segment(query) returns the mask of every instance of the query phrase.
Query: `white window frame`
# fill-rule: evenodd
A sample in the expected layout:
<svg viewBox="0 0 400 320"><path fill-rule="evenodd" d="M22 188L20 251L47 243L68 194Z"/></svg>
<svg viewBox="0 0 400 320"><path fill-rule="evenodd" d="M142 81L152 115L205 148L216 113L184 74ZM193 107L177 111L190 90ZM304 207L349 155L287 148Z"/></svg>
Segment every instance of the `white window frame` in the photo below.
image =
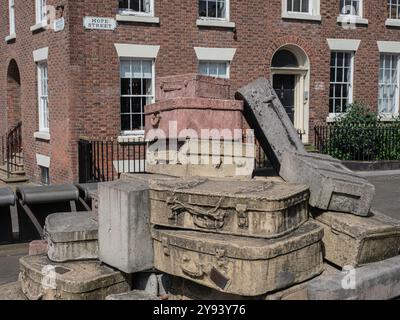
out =
<svg viewBox="0 0 400 320"><path fill-rule="evenodd" d="M37 75L38 91L39 123L39 132L49 133L49 114L48 91L48 67L47 60L37 62ZM44 79L43 74L44 69L46 77ZM43 91L45 87L46 92ZM44 84L45 81L45 86Z"/></svg>
<svg viewBox="0 0 400 320"><path fill-rule="evenodd" d="M343 11L344 7L340 7L339 10L340 10L339 13L340 16L352 16L362 18L363 16L363 0L342 0L345 1L351 1L350 7L353 2L358 2L359 4L359 13L357 14L347 14L343 13ZM339 1L339 5L340 3L342 1Z"/></svg>
<svg viewBox="0 0 400 320"><path fill-rule="evenodd" d="M229 22L230 20L230 0L225 0L225 18L211 17L201 17L199 13L199 7L198 10L198 19L201 20L210 20L225 21ZM198 6L200 0L197 0ZM212 1L217 1L215 0L209 0ZM205 1L207 0L203 0Z"/></svg>
<svg viewBox="0 0 400 320"><path fill-rule="evenodd" d="M341 53L349 53L351 54L350 65L350 73L351 71L350 79L350 83L348 89L348 99L347 104L349 104L353 103L354 99L353 95L354 79L354 69L355 55L355 51L341 50L330 50L330 55L333 53L337 52ZM328 120L332 120L336 118L336 117L344 114L344 112L339 113L331 112L329 109L329 115ZM336 84L336 82L331 82L330 80L329 84L329 88L332 84ZM329 92L329 94L329 101L331 97ZM337 83L340 84L344 84L342 83ZM330 104L329 102L328 107Z"/></svg>
<svg viewBox="0 0 400 320"><path fill-rule="evenodd" d="M230 61L224 61L206 60L199 60L199 67L198 65L199 71L199 75L200 73L200 64L202 63L206 63L210 64L211 63L222 64L226 64L226 76L224 77L216 76L217 78L226 79L230 79ZM205 76L209 76L211 75L207 75Z"/></svg>
<svg viewBox="0 0 400 320"><path fill-rule="evenodd" d="M121 57L120 60L119 65L121 65L121 62L124 61L140 60L141 61L151 61L152 63L152 98L151 103L155 103L155 89L156 91L155 82L155 78L156 80L155 73L155 59L153 58L146 58L126 57ZM143 130L122 130L122 125L121 127L121 132L123 135L127 135L144 136L145 132L144 127ZM120 97L123 97L122 92L121 94L122 88L120 87ZM122 114L120 110L120 119L122 118ZM121 87L121 73L120 75L120 85ZM133 95L129 95L129 98L130 97L134 97ZM128 97L128 96L124 95L124 97ZM144 111L143 113L143 119L144 117Z"/></svg>
<svg viewBox="0 0 400 320"><path fill-rule="evenodd" d="M149 0L150 2L150 11L148 12L137 11L131 10L122 9L118 8L118 11L119 15L135 16L154 17L154 0Z"/></svg>
<svg viewBox="0 0 400 320"><path fill-rule="evenodd" d="M35 1L36 3L36 24L40 24L44 25L47 24L47 19L46 4L46 0L37 0Z"/></svg>
<svg viewBox="0 0 400 320"><path fill-rule="evenodd" d="M307 12L302 12L290 11L288 7L288 0L282 0L282 18L287 19L311 20L317 21L321 21L320 8L320 0L309 0L309 11ZM294 1L296 0L291 0Z"/></svg>
<svg viewBox="0 0 400 320"><path fill-rule="evenodd" d="M378 111L380 115L381 115L383 119L391 119L399 115L400 93L399 89L400 83L400 55L397 53L381 52L380 55L379 69L378 86L379 86L378 91ZM382 57L386 57L384 56L392 56L396 57L396 66L397 70L396 79L394 84L396 88L395 93L395 95L393 99L395 100L395 108L394 112L381 112L380 103L380 90L381 86L386 85L388 84L386 83L381 82L381 77L380 79L381 72L381 68L380 66Z"/></svg>
<svg viewBox="0 0 400 320"><path fill-rule="evenodd" d="M392 1L398 1L396 0L387 0L387 18L385 24L387 26L389 26L400 27L400 12L398 11L400 7L400 2L397 3L399 4L392 4ZM397 11L396 17L392 17L391 12L392 12L391 7L394 6L399 7Z"/></svg>
<svg viewBox="0 0 400 320"><path fill-rule="evenodd" d="M15 0L9 0L9 35L15 35L16 33L15 13Z"/></svg>

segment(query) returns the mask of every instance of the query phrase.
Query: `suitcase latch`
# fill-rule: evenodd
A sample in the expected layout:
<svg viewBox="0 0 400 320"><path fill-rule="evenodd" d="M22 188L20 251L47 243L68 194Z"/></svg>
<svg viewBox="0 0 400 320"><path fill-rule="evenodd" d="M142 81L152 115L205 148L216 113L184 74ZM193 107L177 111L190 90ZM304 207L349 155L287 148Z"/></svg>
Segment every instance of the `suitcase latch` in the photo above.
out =
<svg viewBox="0 0 400 320"><path fill-rule="evenodd" d="M238 213L238 226L243 229L248 228L249 226L248 218L247 205L243 205L239 204L236 206L236 210Z"/></svg>
<svg viewBox="0 0 400 320"><path fill-rule="evenodd" d="M169 245L168 238L166 237L162 237L161 240L163 248L164 255L169 256L170 254Z"/></svg>

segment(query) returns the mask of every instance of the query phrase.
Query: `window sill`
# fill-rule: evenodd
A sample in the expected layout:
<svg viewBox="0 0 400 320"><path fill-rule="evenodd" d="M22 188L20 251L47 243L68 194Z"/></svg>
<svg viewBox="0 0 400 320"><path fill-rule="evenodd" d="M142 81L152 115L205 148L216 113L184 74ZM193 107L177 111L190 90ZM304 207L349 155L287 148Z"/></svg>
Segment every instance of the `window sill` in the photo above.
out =
<svg viewBox="0 0 400 320"><path fill-rule="evenodd" d="M40 132L35 132L34 134L34 138L39 140L43 140L50 141L50 133L48 132L44 132L38 131Z"/></svg>
<svg viewBox="0 0 400 320"><path fill-rule="evenodd" d="M30 27L30 31L33 32L40 31L38 30L43 30L47 27L47 23L44 23L40 22L42 23L38 23Z"/></svg>
<svg viewBox="0 0 400 320"><path fill-rule="evenodd" d="M126 143L139 142L143 142L145 138L145 136L144 132L140 131L136 132L138 133L130 134L124 134L118 137L117 139L118 143Z"/></svg>
<svg viewBox="0 0 400 320"><path fill-rule="evenodd" d="M210 27L229 28L235 28L235 23L233 22L225 21L221 20L209 19L197 19L197 23L196 21L197 26L202 27Z"/></svg>
<svg viewBox="0 0 400 320"><path fill-rule="evenodd" d="M341 116L346 113L330 113L328 117L326 118L326 122L329 123L335 123L339 118Z"/></svg>
<svg viewBox="0 0 400 320"><path fill-rule="evenodd" d="M386 26L400 27L400 19L387 19L385 23Z"/></svg>
<svg viewBox="0 0 400 320"><path fill-rule="evenodd" d="M135 15L121 14L117 14L116 16L116 20L120 22L137 22L142 23L159 24L159 17L150 16L140 15Z"/></svg>
<svg viewBox="0 0 400 320"><path fill-rule="evenodd" d="M321 21L322 20L321 15L306 14L296 13L287 13L287 12L282 14L282 19L286 19L301 20L317 21Z"/></svg>
<svg viewBox="0 0 400 320"><path fill-rule="evenodd" d="M369 22L368 19L366 19L359 17L347 15L337 16L337 23L346 23L346 24L350 23L354 23L360 25L368 25Z"/></svg>
<svg viewBox="0 0 400 320"><path fill-rule="evenodd" d="M5 42L9 42L16 39L16 34L11 34L5 37Z"/></svg>
<svg viewBox="0 0 400 320"><path fill-rule="evenodd" d="M399 114L397 113L379 113L380 119L380 121L385 122L392 122L397 120L399 116Z"/></svg>

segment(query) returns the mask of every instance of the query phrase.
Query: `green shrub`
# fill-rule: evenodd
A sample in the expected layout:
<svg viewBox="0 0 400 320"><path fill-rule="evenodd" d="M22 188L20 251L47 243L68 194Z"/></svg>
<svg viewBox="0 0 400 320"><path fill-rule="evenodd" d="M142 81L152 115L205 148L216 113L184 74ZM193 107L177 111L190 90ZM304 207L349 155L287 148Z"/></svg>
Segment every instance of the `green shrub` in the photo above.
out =
<svg viewBox="0 0 400 320"><path fill-rule="evenodd" d="M340 116L334 124L330 126L330 135L324 145L323 152L341 160L364 160L368 161L387 160L400 160L400 119L397 118L388 123L383 123L378 113L371 111L369 107L363 104L355 103L348 106L347 113Z"/></svg>

